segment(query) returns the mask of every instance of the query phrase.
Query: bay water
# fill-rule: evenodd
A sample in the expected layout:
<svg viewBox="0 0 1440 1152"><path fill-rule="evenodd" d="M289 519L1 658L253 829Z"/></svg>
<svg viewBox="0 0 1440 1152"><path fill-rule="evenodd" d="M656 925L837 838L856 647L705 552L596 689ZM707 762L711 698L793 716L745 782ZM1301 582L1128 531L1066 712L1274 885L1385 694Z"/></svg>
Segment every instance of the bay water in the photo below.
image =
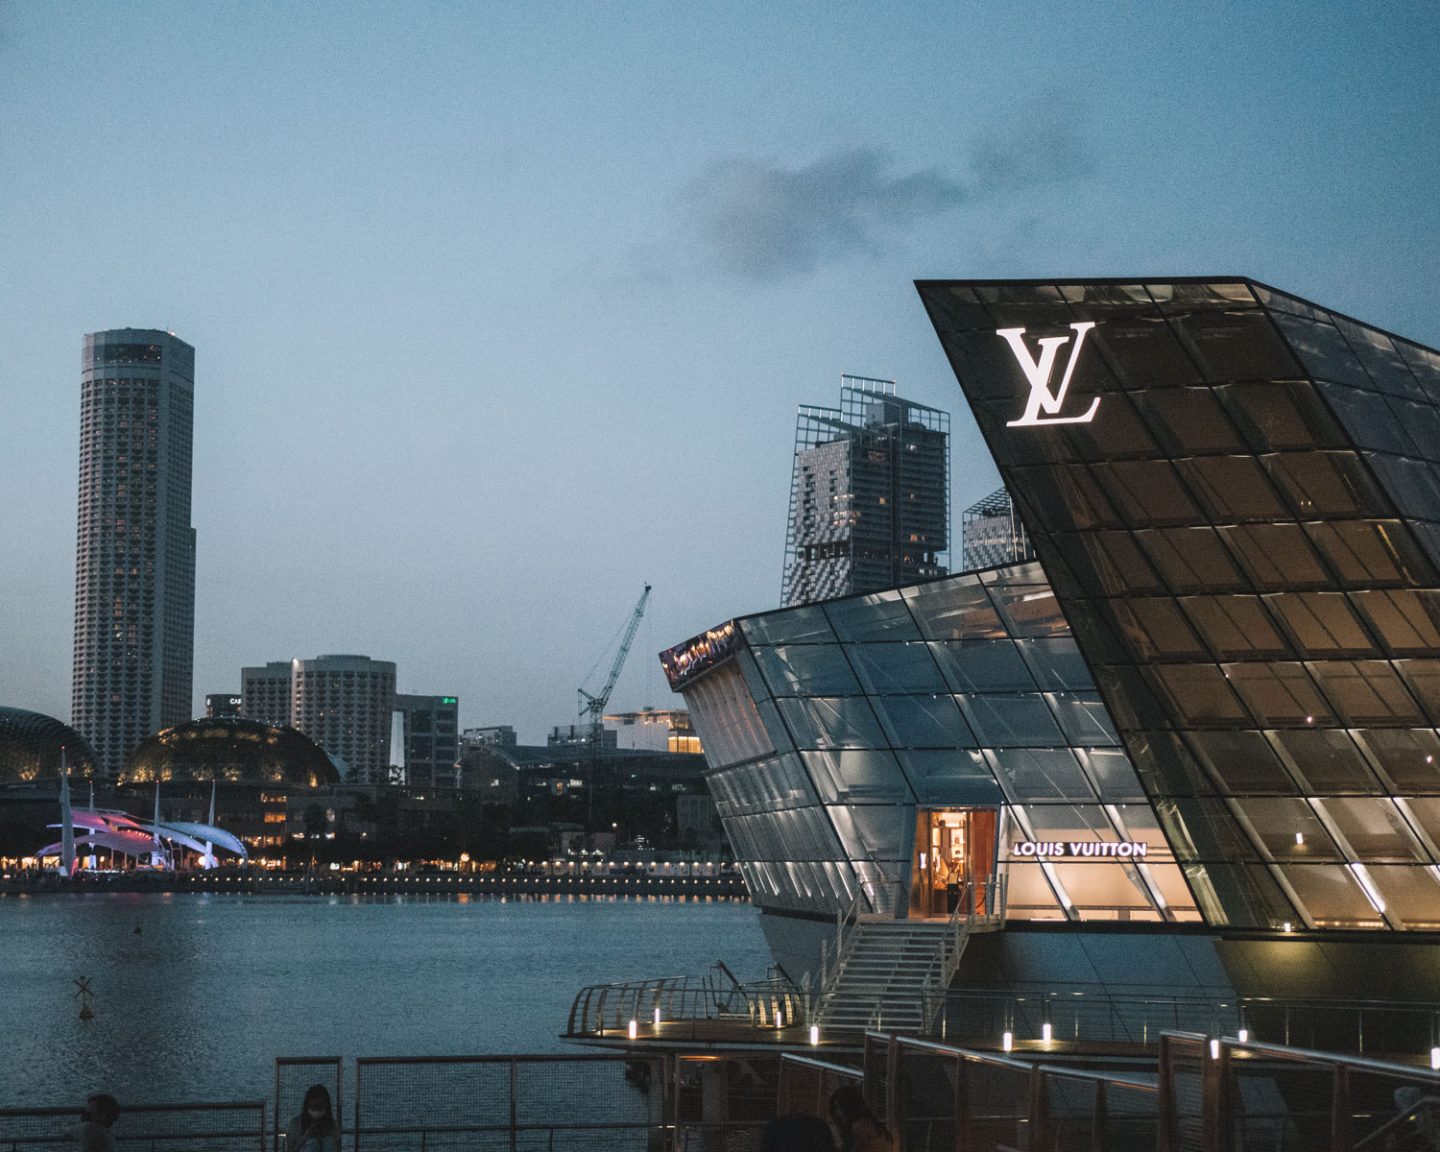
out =
<svg viewBox="0 0 1440 1152"><path fill-rule="evenodd" d="M745 903L679 899L493 898L458 896L284 896L228 894L96 893L0 896L0 1107L78 1105L91 1092L108 1091L130 1104L267 1098L272 1095L276 1056L419 1056L582 1051L560 1038L575 993L586 984L703 973L721 959L743 980L762 977L770 960L754 908ZM93 988L93 1020L80 1019L79 978Z"/></svg>

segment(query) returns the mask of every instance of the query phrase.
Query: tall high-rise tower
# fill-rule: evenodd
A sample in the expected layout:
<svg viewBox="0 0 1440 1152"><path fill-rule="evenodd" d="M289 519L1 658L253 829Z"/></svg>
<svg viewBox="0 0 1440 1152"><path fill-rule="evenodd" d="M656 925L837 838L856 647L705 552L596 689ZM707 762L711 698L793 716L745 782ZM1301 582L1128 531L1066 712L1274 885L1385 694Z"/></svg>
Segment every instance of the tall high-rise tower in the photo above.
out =
<svg viewBox="0 0 1440 1152"><path fill-rule="evenodd" d="M85 335L83 351L72 714L73 726L92 744L99 773L115 777L130 749L157 730L191 718L194 613L195 535L191 523L191 499L194 349L166 331L121 328Z"/></svg>
<svg viewBox="0 0 1440 1152"><path fill-rule="evenodd" d="M799 410L782 596L785 606L886 588L946 573L939 557L949 549L949 414L898 397L894 382L843 375L840 409L803 405Z"/></svg>

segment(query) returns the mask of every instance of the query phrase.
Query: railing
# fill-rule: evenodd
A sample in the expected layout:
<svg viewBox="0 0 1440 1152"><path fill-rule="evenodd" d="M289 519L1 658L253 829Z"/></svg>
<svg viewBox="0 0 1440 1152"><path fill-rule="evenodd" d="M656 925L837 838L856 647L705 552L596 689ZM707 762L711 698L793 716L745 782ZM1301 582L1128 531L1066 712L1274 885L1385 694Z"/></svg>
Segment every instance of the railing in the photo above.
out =
<svg viewBox="0 0 1440 1152"><path fill-rule="evenodd" d="M1058 1044L1132 1045L1149 1051L1157 1048L1162 1031L1202 1032L1209 1035L1234 1035L1315 1049L1393 1054L1428 1051L1434 1036L1440 1036L1440 1010L1428 1006L1390 1002L1280 999L1270 997L1116 996L1094 987L1018 995L963 989L927 990L924 1014L930 1036L952 1043L995 1047L1008 1032L1016 1044L1044 1040L1048 1023L1050 1039Z"/></svg>
<svg viewBox="0 0 1440 1152"><path fill-rule="evenodd" d="M283 1137L291 1120L301 1112L306 1093L312 1085L318 1084L324 1087L330 1095L333 1112L338 1121L344 1116L343 1067L342 1057L282 1057L275 1060L275 1092L272 1111L272 1152L285 1152Z"/></svg>
<svg viewBox="0 0 1440 1152"><path fill-rule="evenodd" d="M765 980L742 983L722 964L715 966L715 975L701 978L686 976L588 986L577 993L568 1017L566 1035L573 1037L629 1036L633 1025L635 1037L676 1041L700 1039L705 1031L699 1025L719 1021L752 1030L785 1028L809 1022L812 999L807 988L797 985L784 974L776 974Z"/></svg>
<svg viewBox="0 0 1440 1152"><path fill-rule="evenodd" d="M265 1102L234 1102L143 1105L122 1107L119 1117L111 1130L117 1152L186 1152L198 1148L220 1152L265 1152L266 1134ZM0 1108L0 1148L5 1152L80 1147L72 1132L80 1122L77 1108Z"/></svg>
<svg viewBox="0 0 1440 1152"><path fill-rule="evenodd" d="M957 971L972 932L999 929L1004 923L1005 876L992 876L979 885L969 882L962 885L955 909L950 916L937 958L921 992L921 1018L925 1029L930 1028L940 1007L939 994L948 989Z"/></svg>

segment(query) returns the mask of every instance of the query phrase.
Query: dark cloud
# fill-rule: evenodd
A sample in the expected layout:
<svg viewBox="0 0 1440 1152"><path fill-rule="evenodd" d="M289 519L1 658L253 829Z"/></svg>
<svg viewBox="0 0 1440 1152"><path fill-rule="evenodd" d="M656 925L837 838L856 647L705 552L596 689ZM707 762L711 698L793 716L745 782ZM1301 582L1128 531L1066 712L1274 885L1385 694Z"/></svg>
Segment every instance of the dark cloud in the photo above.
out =
<svg viewBox="0 0 1440 1152"><path fill-rule="evenodd" d="M797 168L751 158L732 158L713 162L681 192L681 239L705 267L744 280L765 282L800 276L856 256L872 256L925 220L1038 186L1070 180L1089 171L1089 160L1075 125L1038 103L1018 110L1013 123L994 125L976 135L967 172L957 178L936 167L897 172L893 159L882 149L861 147L836 152Z"/></svg>

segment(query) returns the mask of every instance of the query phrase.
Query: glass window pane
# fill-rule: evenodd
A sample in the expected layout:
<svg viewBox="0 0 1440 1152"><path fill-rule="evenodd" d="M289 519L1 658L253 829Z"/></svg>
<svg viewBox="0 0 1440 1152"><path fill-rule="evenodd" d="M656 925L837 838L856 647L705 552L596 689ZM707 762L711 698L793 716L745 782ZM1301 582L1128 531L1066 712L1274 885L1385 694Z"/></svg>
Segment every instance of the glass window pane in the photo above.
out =
<svg viewBox="0 0 1440 1152"><path fill-rule="evenodd" d="M1139 594L1164 591L1164 587L1129 532L1117 531L1100 531L1087 533L1069 533L1056 535L1056 545L1070 558L1089 595Z"/></svg>
<svg viewBox="0 0 1440 1152"><path fill-rule="evenodd" d="M1134 867L1120 862L1097 862L1061 863L1052 866L1058 881L1082 920L1111 919L1123 915L1126 920L1158 919L1158 913L1151 915L1151 901Z"/></svg>
<svg viewBox="0 0 1440 1152"><path fill-rule="evenodd" d="M1131 388L1184 385L1198 381L1201 377L1192 360L1168 325L1156 315L1110 315L1096 328L1094 339L1123 381Z"/></svg>
<svg viewBox="0 0 1440 1152"><path fill-rule="evenodd" d="M1212 382L1284 378L1302 374L1265 314L1258 310L1199 312L1173 318L1182 339L1198 360L1207 379Z"/></svg>
<svg viewBox="0 0 1440 1152"><path fill-rule="evenodd" d="M1167 452L1174 457L1245 451L1245 444L1211 390L1207 388L1165 388L1138 393L1134 399Z"/></svg>
<svg viewBox="0 0 1440 1152"><path fill-rule="evenodd" d="M1074 754L1070 749L1023 749L989 748L984 750L985 755L1008 797L1014 801L1059 800L1094 802L1095 796Z"/></svg>
<svg viewBox="0 0 1440 1152"><path fill-rule="evenodd" d="M975 742L952 696L940 695L874 697L871 702L879 716L889 741L895 748L958 748L975 746Z"/></svg>
<svg viewBox="0 0 1440 1152"><path fill-rule="evenodd" d="M1261 590L1286 590L1326 587L1333 583L1300 525L1292 523L1244 525L1219 529L1220 535L1229 546L1249 579Z"/></svg>
<svg viewBox="0 0 1440 1152"><path fill-rule="evenodd" d="M807 751L799 753L821 799L827 802L843 801L852 795L874 799L890 799L902 802L909 795L906 783L893 754L885 750L850 750Z"/></svg>
<svg viewBox="0 0 1440 1152"><path fill-rule="evenodd" d="M879 592L827 603L824 609L836 634L840 639L854 641L919 639L919 632L898 589Z"/></svg>
<svg viewBox="0 0 1440 1152"><path fill-rule="evenodd" d="M1419 701L1432 723L1440 722L1440 661L1432 659L1407 659L1396 661L1395 666L1403 677L1411 692ZM1425 721L1417 714L1414 721L1420 723ZM1389 664L1383 666L1388 670Z"/></svg>
<svg viewBox="0 0 1440 1152"><path fill-rule="evenodd" d="M1402 455L1412 454L1414 450L1412 443L1385 397L1378 393L1344 385L1321 382L1316 385L1354 441L1362 447Z"/></svg>
<svg viewBox="0 0 1440 1152"><path fill-rule="evenodd" d="M1015 468L1016 487L1029 495L1029 503L1047 530L1058 531L1123 527L1122 521L1097 481L1084 466L1066 467L1035 467Z"/></svg>
<svg viewBox="0 0 1440 1152"><path fill-rule="evenodd" d="M1327 815L1344 844L1348 846L1350 858L1362 861L1429 862L1427 855L1392 802L1386 798L1359 797L1355 798L1331 798L1316 801L1318 808Z"/></svg>
<svg viewBox="0 0 1440 1152"><path fill-rule="evenodd" d="M1350 726L1420 724L1426 719L1388 662L1376 661L1314 661L1306 665L1344 722Z"/></svg>
<svg viewBox="0 0 1440 1152"><path fill-rule="evenodd" d="M896 754L910 781L918 802L928 804L995 805L1004 799L987 762L979 750L947 750L902 750Z"/></svg>
<svg viewBox="0 0 1440 1152"><path fill-rule="evenodd" d="M862 697L822 698L781 698L776 703L794 737L796 748L820 748L849 747L868 748L883 747L886 741L866 699Z"/></svg>
<svg viewBox="0 0 1440 1152"><path fill-rule="evenodd" d="M1291 770L1303 782L1309 794L1320 795L1353 792L1372 793L1379 791L1379 784L1365 759L1348 733L1338 729L1290 729L1272 731L1270 735Z"/></svg>
<svg viewBox="0 0 1440 1152"><path fill-rule="evenodd" d="M1186 736L1198 757L1208 768L1223 791L1234 794L1266 793L1292 795L1297 792L1296 786L1261 733L1253 731L1192 731Z"/></svg>
<svg viewBox="0 0 1440 1152"><path fill-rule="evenodd" d="M1320 447L1339 447L1348 444L1347 438L1312 386L1308 382L1279 381L1256 384L1239 384L1217 389L1216 394L1230 411L1242 433L1253 448L1259 452Z"/></svg>
<svg viewBox="0 0 1440 1152"><path fill-rule="evenodd" d="M1006 918L1030 920L1041 919L1067 919L1066 915L1051 887L1044 871L1038 863L1015 860L1006 863Z"/></svg>
<svg viewBox="0 0 1440 1152"><path fill-rule="evenodd" d="M1405 585L1434 586L1437 582L1434 572L1417 547L1413 538L1399 520L1384 520L1306 524L1305 528L1311 540L1344 582L1362 585Z"/></svg>
<svg viewBox="0 0 1440 1152"><path fill-rule="evenodd" d="M1175 601L1168 598L1138 597L1127 601L1115 600L1097 610L1104 612L1107 608L1122 636L1142 659L1172 659L1205 656L1205 649L1191 629Z"/></svg>
<svg viewBox="0 0 1440 1152"><path fill-rule="evenodd" d="M1259 851L1224 801L1215 799L1191 799L1179 798L1170 806L1157 809L1157 813L1167 825L1179 853L1187 858L1217 861L1259 859Z"/></svg>
<svg viewBox="0 0 1440 1152"><path fill-rule="evenodd" d="M1128 756L1123 749L1100 749L1081 750L1078 755L1087 768L1092 783L1103 801L1111 803L1145 802L1145 794Z"/></svg>
<svg viewBox="0 0 1440 1152"><path fill-rule="evenodd" d="M1034 675L1036 682L1042 689L1080 691L1094 687L1088 667L1074 639L1066 637L1051 639L1029 639L1018 641L1016 647Z"/></svg>
<svg viewBox="0 0 1440 1152"><path fill-rule="evenodd" d="M1263 457L1267 469L1299 518L1307 520L1323 517L1385 516L1392 511L1389 502L1373 482L1363 464L1355 454L1344 452L1281 454Z"/></svg>
<svg viewBox="0 0 1440 1152"><path fill-rule="evenodd" d="M1265 597L1265 603L1279 620L1294 643L1306 654L1314 656L1339 656L1351 654L1378 654L1367 632L1351 608L1345 594L1296 592Z"/></svg>
<svg viewBox="0 0 1440 1152"><path fill-rule="evenodd" d="M751 644L784 643L788 642L817 643L832 642L834 638L823 611L819 606L806 606L740 619L739 624L742 632Z"/></svg>
<svg viewBox="0 0 1440 1152"><path fill-rule="evenodd" d="M1368 752L1395 791L1410 794L1440 793L1440 741L1432 729L1371 729L1354 732L1357 742Z"/></svg>
<svg viewBox="0 0 1440 1152"><path fill-rule="evenodd" d="M958 692L1023 691L1035 687L1034 679L1010 640L992 641L936 642L930 646L951 689Z"/></svg>
<svg viewBox="0 0 1440 1152"><path fill-rule="evenodd" d="M1089 460L1105 460L1122 459L1128 456L1154 456L1161 453L1146 424L1142 422L1125 393L1117 392L1104 398L1104 416L1070 428L1069 433L1082 458ZM1080 388L1078 380L1072 380L1071 393L1077 398L1066 401L1083 413L1084 395L1094 389ZM1113 387L1113 381L1105 380L1105 387Z"/></svg>
<svg viewBox="0 0 1440 1152"><path fill-rule="evenodd" d="M1303 799L1280 797L1234 798L1231 803L1271 857L1279 861L1307 861L1341 859L1342 854L1311 807Z"/></svg>
<svg viewBox="0 0 1440 1152"><path fill-rule="evenodd" d="M1394 346L1432 402L1440 401L1440 355L1428 348L1399 339L1394 339Z"/></svg>
<svg viewBox="0 0 1440 1152"><path fill-rule="evenodd" d="M1289 646L1274 625L1257 596L1183 596L1179 601L1214 655L1222 659L1238 659L1292 655Z"/></svg>
<svg viewBox="0 0 1440 1152"><path fill-rule="evenodd" d="M1424 393L1390 338L1383 333L1340 317L1334 317L1334 321L1365 368L1375 386L1394 395L1419 399L1424 398Z"/></svg>
<svg viewBox="0 0 1440 1152"><path fill-rule="evenodd" d="M1177 461L1176 466L1194 494L1212 519L1219 522L1232 522L1252 520L1272 521L1286 516L1285 507L1255 459L1249 456L1211 456L1188 460Z"/></svg>
<svg viewBox="0 0 1440 1152"><path fill-rule="evenodd" d="M1312 376L1337 381L1359 388L1371 388L1371 381L1338 329L1331 324L1318 322L1312 319L1277 311L1273 317Z"/></svg>
<svg viewBox="0 0 1440 1152"><path fill-rule="evenodd" d="M1357 881L1345 866L1296 865L1280 869L1312 923L1319 928L1384 928L1383 919L1366 898Z"/></svg>
<svg viewBox="0 0 1440 1152"><path fill-rule="evenodd" d="M1395 655L1428 654L1440 648L1440 593L1429 591L1392 590L1351 593L1352 603L1357 605L1378 634L1388 651Z"/></svg>
<svg viewBox="0 0 1440 1152"><path fill-rule="evenodd" d="M1402 400L1392 397L1390 403L1402 425L1407 431L1413 447L1410 453L1433 461L1440 458L1440 410L1428 402Z"/></svg>
<svg viewBox="0 0 1440 1152"><path fill-rule="evenodd" d="M1262 727L1333 724L1334 718L1329 707L1300 663L1271 662L1256 664L1229 664L1225 666L1225 676L1234 686Z"/></svg>
<svg viewBox="0 0 1440 1152"><path fill-rule="evenodd" d="M1069 629L1053 591L1049 586L995 584L990 587L992 597L1011 635L1016 637L1068 635Z"/></svg>
<svg viewBox="0 0 1440 1152"><path fill-rule="evenodd" d="M1133 527L1193 523L1201 518L1199 510L1170 463L1162 460L1136 460L1096 465L1093 470L1127 525Z"/></svg>
<svg viewBox="0 0 1440 1152"><path fill-rule="evenodd" d="M846 651L862 685L871 694L935 692L946 691L946 686L927 645L921 641L898 643L881 643L846 645Z"/></svg>
<svg viewBox="0 0 1440 1152"><path fill-rule="evenodd" d="M903 590L922 633L928 640L979 639L1005 636L1005 630L983 587L979 582L969 583L943 581Z"/></svg>
<svg viewBox="0 0 1440 1152"><path fill-rule="evenodd" d="M1247 589L1246 582L1214 530L1202 527L1187 527L1135 532L1135 537L1172 590L1179 592L1214 592Z"/></svg>
<svg viewBox="0 0 1440 1152"><path fill-rule="evenodd" d="M964 695L959 698L967 719L981 747L1056 747L1065 742L1043 697L1038 694L1016 694L1012 695Z"/></svg>
<svg viewBox="0 0 1440 1152"><path fill-rule="evenodd" d="M1424 461L1371 452L1366 454L1367 460L1375 470L1381 482L1401 513L1408 516L1430 519L1440 516L1440 483L1430 465Z"/></svg>
<svg viewBox="0 0 1440 1152"><path fill-rule="evenodd" d="M1440 884L1432 868L1416 866L1372 865L1367 870L1385 904L1388 918L1405 929L1415 931L1434 931L1440 928Z"/></svg>
<svg viewBox="0 0 1440 1152"><path fill-rule="evenodd" d="M1065 735L1072 745L1099 747L1119 745L1120 740L1097 693L1083 693L1056 692L1047 694L1053 710L1058 717Z"/></svg>
<svg viewBox="0 0 1440 1152"><path fill-rule="evenodd" d="M1157 665L1145 671L1153 678L1172 715L1180 726L1214 726L1227 727L1248 725L1250 719L1231 688L1229 679L1213 664L1191 665Z"/></svg>
<svg viewBox="0 0 1440 1152"><path fill-rule="evenodd" d="M777 696L859 694L859 685L838 644L818 644L752 648L752 652L773 694Z"/></svg>

